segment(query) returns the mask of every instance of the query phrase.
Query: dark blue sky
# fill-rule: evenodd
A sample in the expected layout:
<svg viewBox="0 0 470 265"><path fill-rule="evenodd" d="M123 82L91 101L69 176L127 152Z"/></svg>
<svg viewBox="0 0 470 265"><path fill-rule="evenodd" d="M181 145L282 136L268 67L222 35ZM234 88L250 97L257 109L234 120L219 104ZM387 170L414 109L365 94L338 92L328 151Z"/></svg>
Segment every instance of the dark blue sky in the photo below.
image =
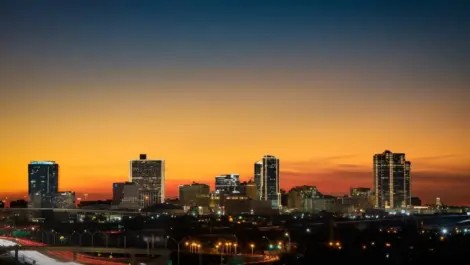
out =
<svg viewBox="0 0 470 265"><path fill-rule="evenodd" d="M438 196L459 203L468 201L470 113L470 1L332 1L257 1L253 0L213 1L84 1L0 0L0 141L1 151L0 184L6 191L19 191L26 186L25 166L30 159L52 159L61 162L62 189L76 189L78 179L84 180L79 188L88 192L95 187L109 193L112 182L126 179L128 160L141 152L168 160L168 189L195 179L211 183L215 175L224 172L239 172L246 179L252 175L253 163L265 153L273 153L282 159L282 188L306 184L317 185L322 192L344 192L354 185L372 186L371 160L373 154L389 149L395 152L405 152L413 164L413 192L431 202ZM325 166L324 159L351 155L355 158L344 158ZM354 165L346 170L340 165Z"/></svg>
<svg viewBox="0 0 470 265"><path fill-rule="evenodd" d="M377 56L381 57L396 53L406 56L426 57L431 62L448 64L460 68L469 59L470 31L470 5L468 1L186 1L106 1L2 1L0 17L1 52L8 60L7 64L24 62L45 64L51 66L58 60L64 60L72 64L93 62L99 66L119 65L126 67L154 65L165 67L169 65L183 66L219 65L227 67L240 65L270 65L272 57L283 58L293 64L307 66L312 64L311 60L318 58L327 60L339 57L354 59Z"/></svg>

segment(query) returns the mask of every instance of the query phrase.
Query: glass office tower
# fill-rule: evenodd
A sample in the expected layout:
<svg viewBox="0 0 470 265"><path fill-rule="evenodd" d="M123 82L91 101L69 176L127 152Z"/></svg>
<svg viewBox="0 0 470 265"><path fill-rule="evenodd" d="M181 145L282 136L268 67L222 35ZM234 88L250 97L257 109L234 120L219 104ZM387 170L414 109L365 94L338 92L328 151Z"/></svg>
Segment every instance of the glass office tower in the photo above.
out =
<svg viewBox="0 0 470 265"><path fill-rule="evenodd" d="M49 208L53 207L53 201L54 197L58 192L59 170L59 165L53 161L31 161L28 167L28 193L30 202L29 205L30 207L39 208Z"/></svg>

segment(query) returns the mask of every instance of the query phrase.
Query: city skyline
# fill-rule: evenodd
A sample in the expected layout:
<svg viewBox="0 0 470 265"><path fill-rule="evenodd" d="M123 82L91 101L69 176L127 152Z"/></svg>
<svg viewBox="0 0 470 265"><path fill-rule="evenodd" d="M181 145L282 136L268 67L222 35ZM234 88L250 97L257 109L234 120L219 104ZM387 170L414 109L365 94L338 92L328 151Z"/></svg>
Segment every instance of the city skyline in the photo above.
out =
<svg viewBox="0 0 470 265"><path fill-rule="evenodd" d="M290 182L283 181L283 170L280 171L281 189L288 191L292 188L300 186L309 185L316 186L322 193L341 196L349 194L349 188L367 187L374 191L374 179L376 178L373 171L374 163L371 163L370 178L369 183L366 181L362 181L352 180L351 185L348 186L348 190L333 189L329 189L322 185L322 181L316 183L311 180L299 179L298 181ZM75 186L67 186L65 189L71 190L80 194L94 195L91 199L112 199L113 185L119 182L126 183L129 181L130 171L124 180L120 179L117 181L113 181L109 186L98 189L77 190ZM434 194L430 197L422 196L417 192L415 192L416 188L415 180L414 178L415 172L412 164L411 182L413 182L411 190L411 197L417 197L424 198L424 203L431 203L435 202L436 198L441 196L434 196ZM179 188L180 185L190 185L194 180L187 182L180 180L178 186L174 187L173 185L174 181L170 178L170 183L165 183L165 190L170 186L170 192L164 197L169 198L173 198L178 196ZM351 159L357 156L353 155L345 155L317 161L316 165L319 165L323 163L329 163L328 160L334 161L338 159L342 159L346 158ZM208 185L212 191L216 191L213 175L211 180L200 180L195 183L198 183ZM6 195L13 196L11 199L20 199L25 196L19 192L0 193L0 196ZM240 183L246 181L255 181L255 172L252 172L251 176L245 176L240 179ZM61 178L59 178L59 185L58 189L64 190L60 183L63 177L61 172ZM140 154L140 159L145 159L140 161L145 161L147 159L147 155ZM466 202L458 202L452 204L462 205L466 205ZM343 164L347 167L357 167L353 164ZM427 157L424 159L434 161L434 157ZM28 166L34 165L37 161L31 161ZM294 165L300 168L301 162ZM164 160L147 160L150 161L166 161ZM385 150L384 154L391 151L389 150ZM371 157L375 158L378 154L375 154ZM286 185L282 185L283 182L289 183ZM53 161L59 165L61 164L56 161ZM421 177L420 171L417 176ZM361 173L361 171L356 171L356 173ZM139 160L130 160L135 162ZM445 196L444 198L445 202L447 202ZM334 179L329 181L335 182ZM405 161L409 163L413 161ZM292 175L287 175L285 176L289 177ZM165 182L169 179L165 178ZM42 160L45 161L52 161L50 160ZM313 161L308 162L313 164ZM400 156L402 153L398 153ZM418 178L418 184L420 179ZM287 163L289 165L293 164Z"/></svg>
<svg viewBox="0 0 470 265"><path fill-rule="evenodd" d="M179 184L190 184L193 180L213 186L213 178L222 172L238 172L242 181L253 178L253 162L265 154L273 154L281 159L281 188L286 189L300 185L315 185L321 193L346 194L352 186L373 186L373 155L386 150L405 153L412 163L413 195L430 204L439 196L444 204L470 204L468 189L470 185L470 125L466 113L470 113L470 80L469 76L470 46L468 4L457 1L419 3L412 1L394 1L390 3L350 3L344 0L342 5L306 1L264 4L239 1L235 3L190 4L185 8L178 4L153 2L109 4L92 1L66 2L56 5L10 1L1 2L0 29L0 94L0 195L21 197L27 194L26 165L32 160L53 160L60 164L60 189L90 194L90 198L111 198L112 183L128 181L128 160L143 152L165 161L166 195L177 196Z"/></svg>

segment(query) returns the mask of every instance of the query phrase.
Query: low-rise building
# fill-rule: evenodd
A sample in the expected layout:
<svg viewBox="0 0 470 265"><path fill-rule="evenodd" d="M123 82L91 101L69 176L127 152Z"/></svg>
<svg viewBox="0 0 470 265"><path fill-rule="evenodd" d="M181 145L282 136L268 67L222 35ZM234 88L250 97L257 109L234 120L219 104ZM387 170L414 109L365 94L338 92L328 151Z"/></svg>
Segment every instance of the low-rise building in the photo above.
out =
<svg viewBox="0 0 470 265"><path fill-rule="evenodd" d="M54 208L71 209L76 208L76 199L75 192L70 191L66 191L62 192L59 192L53 196L53 204Z"/></svg>
<svg viewBox="0 0 470 265"><path fill-rule="evenodd" d="M209 207L210 201L210 189L209 185L197 183L194 182L190 185L179 185L179 200L181 205L192 207L193 206Z"/></svg>

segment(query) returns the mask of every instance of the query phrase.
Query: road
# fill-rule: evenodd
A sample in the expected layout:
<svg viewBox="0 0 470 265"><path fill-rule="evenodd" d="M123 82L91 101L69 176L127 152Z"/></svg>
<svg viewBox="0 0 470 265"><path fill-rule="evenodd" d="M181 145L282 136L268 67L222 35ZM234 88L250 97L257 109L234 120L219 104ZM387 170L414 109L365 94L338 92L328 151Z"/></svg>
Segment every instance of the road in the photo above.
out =
<svg viewBox="0 0 470 265"><path fill-rule="evenodd" d="M73 265L77 264L100 265L120 265L127 264L126 259L113 258L120 261L112 261L106 258L100 258L87 255L79 253L77 253L76 257L76 261L73 262L74 256L73 252L69 251L42 251L47 253L49 255L45 255L38 251L30 250L19 250L19 257L20 259L24 257L26 258L35 259L27 255L22 257L22 253L37 253L49 259L49 260L53 260L57 263L40 263L45 265L52 264L60 264ZM24 246L47 246L44 244L24 239L17 239L2 237L1 239L0 247L3 246L7 247L9 246L13 246L17 244ZM29 263L32 261L25 260ZM37 260L35 264L39 264ZM14 257L14 250L12 254Z"/></svg>
<svg viewBox="0 0 470 265"><path fill-rule="evenodd" d="M29 251L25 250L27 251L20 251L18 252L18 256L20 263L25 264L48 265L56 265L60 264L67 265L79 265L82 263L70 262L61 262L45 255L37 251ZM5 247L18 245L14 242L9 240L4 239L0 239L0 246L5 246ZM15 255L15 251L10 251L10 255L14 257Z"/></svg>

